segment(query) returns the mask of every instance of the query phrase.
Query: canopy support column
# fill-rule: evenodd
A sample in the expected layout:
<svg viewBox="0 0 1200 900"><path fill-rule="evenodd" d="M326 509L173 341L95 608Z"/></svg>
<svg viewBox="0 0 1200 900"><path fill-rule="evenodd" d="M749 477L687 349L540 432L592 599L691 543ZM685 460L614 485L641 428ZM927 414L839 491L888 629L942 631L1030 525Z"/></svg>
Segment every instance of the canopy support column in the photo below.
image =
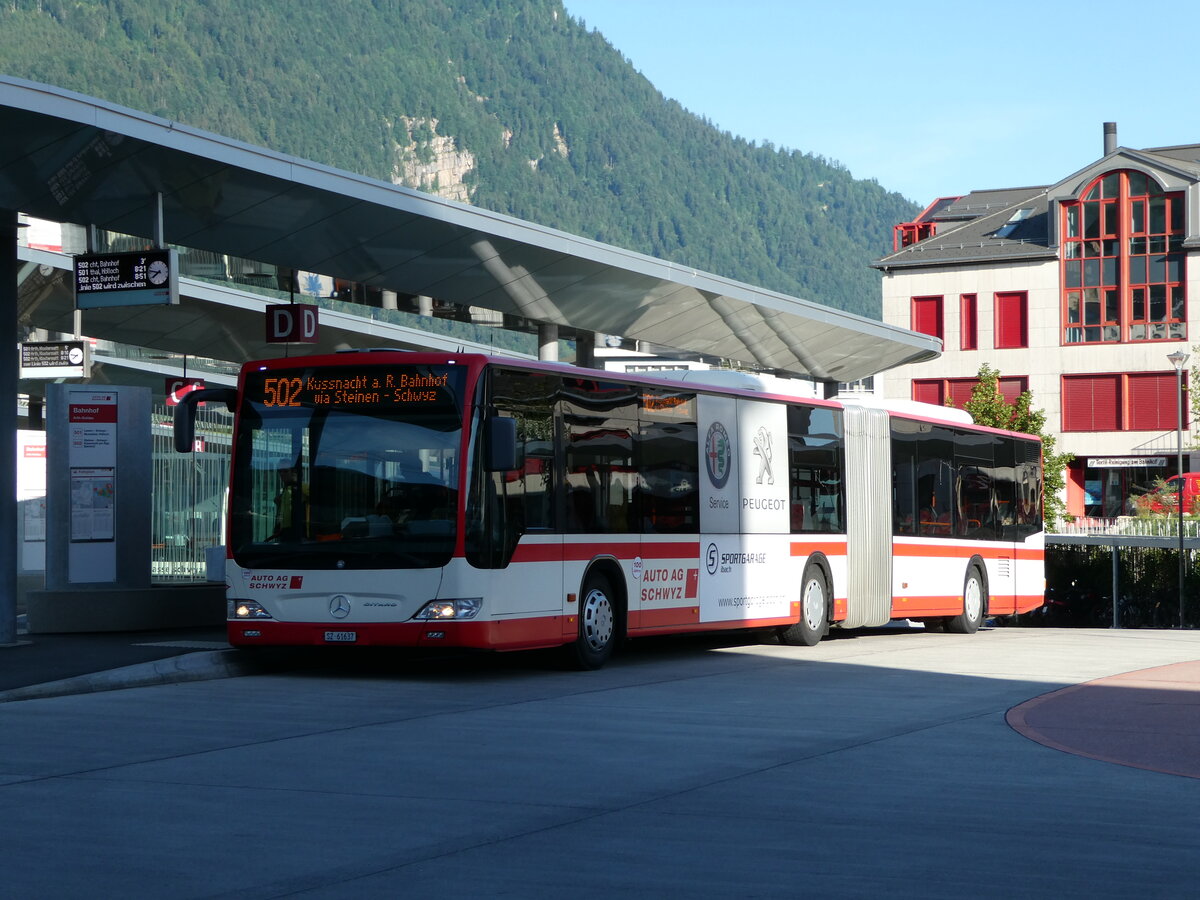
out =
<svg viewBox="0 0 1200 900"><path fill-rule="evenodd" d="M558 346L559 330L557 325L551 324L538 324L538 359L544 361L555 361L559 360Z"/></svg>
<svg viewBox="0 0 1200 900"><path fill-rule="evenodd" d="M17 602L17 542L14 536L17 519L17 505L16 450L18 375L17 273L18 269L17 243L17 211L0 209L0 522L9 523L0 529L0 646L15 646L17 642L16 614Z"/></svg>

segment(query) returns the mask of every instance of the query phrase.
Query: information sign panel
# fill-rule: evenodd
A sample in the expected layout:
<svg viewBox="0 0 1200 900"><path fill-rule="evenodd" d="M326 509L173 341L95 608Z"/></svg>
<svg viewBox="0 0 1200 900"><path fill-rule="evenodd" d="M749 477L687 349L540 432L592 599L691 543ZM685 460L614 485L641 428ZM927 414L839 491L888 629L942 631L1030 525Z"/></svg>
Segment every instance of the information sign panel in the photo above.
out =
<svg viewBox="0 0 1200 900"><path fill-rule="evenodd" d="M311 304L276 304L266 306L266 342L271 343L318 343L319 306Z"/></svg>
<svg viewBox="0 0 1200 900"><path fill-rule="evenodd" d="M70 542L110 542L114 540L115 472L113 467L95 468L71 468L71 511Z"/></svg>
<svg viewBox="0 0 1200 900"><path fill-rule="evenodd" d="M183 396L195 390L205 389L205 379L197 378L169 377L165 381L166 406L171 407L177 406ZM198 406L204 406L204 403L199 403Z"/></svg>
<svg viewBox="0 0 1200 900"><path fill-rule="evenodd" d="M90 376L90 345L84 341L60 341L58 342L23 342L20 346L20 358L19 377L23 379L28 378L81 378Z"/></svg>
<svg viewBox="0 0 1200 900"><path fill-rule="evenodd" d="M1166 456L1131 457L1089 457L1086 461L1088 466L1094 468L1163 468L1169 463Z"/></svg>
<svg viewBox="0 0 1200 900"><path fill-rule="evenodd" d="M177 253L173 250L147 250L127 253L79 255L74 258L76 304L78 309L90 309L140 305L160 305L179 303Z"/></svg>

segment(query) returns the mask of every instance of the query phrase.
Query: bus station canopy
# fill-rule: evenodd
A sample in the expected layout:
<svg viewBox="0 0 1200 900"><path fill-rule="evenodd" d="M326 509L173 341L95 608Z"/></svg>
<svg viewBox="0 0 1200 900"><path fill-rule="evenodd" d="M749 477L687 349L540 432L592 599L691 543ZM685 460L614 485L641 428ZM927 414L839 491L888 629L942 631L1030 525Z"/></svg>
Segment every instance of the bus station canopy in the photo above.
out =
<svg viewBox="0 0 1200 900"><path fill-rule="evenodd" d="M0 75L0 209L137 236L155 235L159 194L165 243L314 272L403 294L492 309L568 329L609 334L829 381L853 381L902 364L932 359L942 350L939 340L831 308L494 213L284 155L54 87ZM137 343L167 350L181 332L178 307L137 307ZM189 320L185 332L189 346L205 345L205 355L235 361L245 358L235 334L202 316Z"/></svg>

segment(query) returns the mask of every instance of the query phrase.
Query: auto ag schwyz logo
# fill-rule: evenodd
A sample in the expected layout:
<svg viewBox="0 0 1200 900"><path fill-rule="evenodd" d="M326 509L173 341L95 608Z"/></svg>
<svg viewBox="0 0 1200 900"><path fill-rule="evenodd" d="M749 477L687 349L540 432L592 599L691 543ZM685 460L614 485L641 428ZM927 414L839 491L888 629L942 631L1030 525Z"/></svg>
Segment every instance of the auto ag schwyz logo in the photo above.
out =
<svg viewBox="0 0 1200 900"><path fill-rule="evenodd" d="M723 488L728 480L732 466L733 449L727 431L721 422L715 420L709 427L706 438L705 454L707 473L713 486L718 489Z"/></svg>

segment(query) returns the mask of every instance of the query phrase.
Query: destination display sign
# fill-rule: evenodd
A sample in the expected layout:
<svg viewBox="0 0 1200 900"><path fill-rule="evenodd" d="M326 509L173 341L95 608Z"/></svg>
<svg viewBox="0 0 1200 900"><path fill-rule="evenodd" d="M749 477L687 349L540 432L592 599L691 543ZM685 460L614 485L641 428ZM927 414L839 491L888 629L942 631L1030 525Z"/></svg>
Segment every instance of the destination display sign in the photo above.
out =
<svg viewBox="0 0 1200 900"><path fill-rule="evenodd" d="M695 394L687 393L674 394L663 392L653 393L645 390L641 395L640 406L642 412L661 419L677 419L687 421L695 420Z"/></svg>
<svg viewBox="0 0 1200 900"><path fill-rule="evenodd" d="M76 306L80 309L90 309L140 305L166 305L179 303L177 253L173 250L158 249L125 253L78 255L74 259Z"/></svg>
<svg viewBox="0 0 1200 900"><path fill-rule="evenodd" d="M90 345L83 341L58 341L56 342L22 342L20 348L19 378L77 378L90 376Z"/></svg>
<svg viewBox="0 0 1200 900"><path fill-rule="evenodd" d="M449 366L359 366L256 373L246 381L246 399L269 408L317 408L364 409L428 407L436 409L457 409L465 375L465 369Z"/></svg>

